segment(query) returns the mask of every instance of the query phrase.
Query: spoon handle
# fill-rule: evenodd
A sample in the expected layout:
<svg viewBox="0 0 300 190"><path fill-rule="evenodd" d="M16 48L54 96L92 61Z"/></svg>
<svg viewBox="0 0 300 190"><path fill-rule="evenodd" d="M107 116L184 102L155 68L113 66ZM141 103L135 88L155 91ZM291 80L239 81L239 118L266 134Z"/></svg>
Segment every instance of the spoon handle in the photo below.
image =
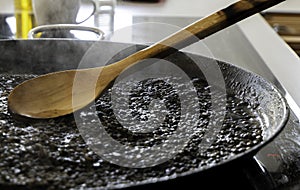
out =
<svg viewBox="0 0 300 190"><path fill-rule="evenodd" d="M193 23L174 34L166 38L150 47L147 51L153 53L152 57L153 56L161 53L166 51L170 48L177 50L181 49L190 45L213 34L234 24L250 16L260 12L266 9L279 3L285 0L241 0L235 3L234 3L227 7L208 16Z"/></svg>
<svg viewBox="0 0 300 190"><path fill-rule="evenodd" d="M117 70L121 71L132 64L144 59L155 57L164 57L178 50L194 43L212 34L217 32L242 20L250 16L260 12L281 2L286 0L241 0L227 7L208 16L195 22L172 35L124 59L118 64L113 65L119 67Z"/></svg>
<svg viewBox="0 0 300 190"><path fill-rule="evenodd" d="M173 51L179 50L192 44L213 34L234 24L250 16L260 12L279 3L285 0L241 0L235 3L234 3L227 7L208 16L193 23L174 34L156 43L148 48L144 50L152 57L156 56L163 53L163 54L167 55L169 50Z"/></svg>

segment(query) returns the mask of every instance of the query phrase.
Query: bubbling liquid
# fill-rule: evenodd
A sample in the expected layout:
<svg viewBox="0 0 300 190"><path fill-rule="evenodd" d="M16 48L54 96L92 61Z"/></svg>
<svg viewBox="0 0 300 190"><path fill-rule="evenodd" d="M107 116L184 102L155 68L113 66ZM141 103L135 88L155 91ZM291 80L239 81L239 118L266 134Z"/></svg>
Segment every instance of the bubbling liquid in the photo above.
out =
<svg viewBox="0 0 300 190"><path fill-rule="evenodd" d="M140 182L150 179L168 178L174 176L206 166L210 166L228 159L243 152L260 143L263 139L262 135L264 123L257 109L252 107L246 102L232 94L227 94L226 101L226 114L221 128L208 149L203 152L199 151L199 145L206 132L211 115L216 114L211 108L211 95L210 88L205 81L196 78L191 81L196 89L199 105L189 105L188 98L181 100L176 91L168 82L167 78L160 80L151 79L135 83L135 87L128 96L128 107L131 111L126 114L140 121L146 121L152 115L149 105L155 100L159 100L162 110L166 110L164 120L152 132L144 133L134 132L120 124L114 114L111 99L112 89L109 89L101 95L95 104L80 112L80 117L87 126L93 126L94 121L89 117L96 114L100 119L108 134L114 139L123 144L130 146L141 146L148 147L163 143L177 130L182 113L180 105L184 104L200 112L199 117L186 123L198 123L196 130L183 150L179 152L175 157L162 164L148 168L125 168L108 162L92 151L83 139L72 116L46 120L22 120L14 119L7 107L7 97L10 91L18 84L23 81L35 77L32 75L0 75L0 111L0 186L15 189L26 187L34 189L55 189L59 188L74 189L99 187L103 188L121 184L127 184ZM184 93L187 98L190 93L187 89ZM115 100L121 102L125 100L121 98ZM118 92L123 93L120 88ZM97 124L94 129L97 130Z"/></svg>

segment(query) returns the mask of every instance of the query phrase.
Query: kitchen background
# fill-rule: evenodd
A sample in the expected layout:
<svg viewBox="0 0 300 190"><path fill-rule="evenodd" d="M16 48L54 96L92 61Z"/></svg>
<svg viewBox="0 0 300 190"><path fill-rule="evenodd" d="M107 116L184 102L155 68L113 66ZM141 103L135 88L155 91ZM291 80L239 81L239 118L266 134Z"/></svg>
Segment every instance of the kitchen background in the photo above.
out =
<svg viewBox="0 0 300 190"><path fill-rule="evenodd" d="M183 2L179 0L103 0L94 0L98 6L97 16L82 24L85 25L94 25L99 27L107 33L113 32L115 30L131 25L133 16L141 15L145 16L149 15L164 16L187 17L193 17L198 18L208 14L220 7L223 7L235 1L231 0L226 0L215 2L216 1L196 0L191 0ZM300 1L296 0L287 0L287 1L264 12L263 11L263 16L271 26L289 45L300 56ZM12 15L14 12L14 5L13 0L0 0L0 14L5 15ZM6 20L1 19L1 23L8 22L12 32L15 35L16 29L14 18L6 17ZM5 33L5 29L1 26L0 32ZM82 0L87 5L89 0ZM82 15L84 15L86 11L81 11Z"/></svg>

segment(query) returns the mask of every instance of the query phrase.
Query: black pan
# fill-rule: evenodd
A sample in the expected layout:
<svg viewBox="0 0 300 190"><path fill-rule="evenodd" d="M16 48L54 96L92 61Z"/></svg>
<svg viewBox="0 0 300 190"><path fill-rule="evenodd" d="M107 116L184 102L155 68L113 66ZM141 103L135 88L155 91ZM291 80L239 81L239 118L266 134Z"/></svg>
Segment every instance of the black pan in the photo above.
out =
<svg viewBox="0 0 300 190"><path fill-rule="evenodd" d="M234 140L234 136L227 135L228 142L235 141L235 145L230 145L232 150L223 158L218 156L209 158L206 153L212 154L223 150L221 146L229 146L226 142L218 146L209 147L199 154L199 144L190 143L187 147L164 162L145 167L139 166L135 168L122 166L122 163L110 162L108 158L103 159L92 151L85 143L85 136L81 137L77 128L73 115L49 120L30 120L11 116L4 104L1 112L0 135L1 142L0 149L1 153L0 160L0 189L32 189L83 188L87 187L104 189L125 188L131 188L144 189L156 187L175 187L180 183L189 183L196 180L201 180L200 177L217 168L221 168L247 158L251 158L254 154L278 135L285 125L289 115L288 107L284 98L272 84L261 77L231 64L188 53L178 52L164 59L180 68L193 82L196 78L201 79L201 84L214 86L218 89L222 89L222 84L219 84L220 76L209 69L211 65L215 64L222 74L227 100L233 95L241 102L238 106L245 106L259 111L261 123L256 123L256 130L251 132L258 132L258 127L262 129L258 136L242 143L251 143L255 140L261 140L247 148L240 149L239 140L249 138L242 135ZM9 40L0 42L0 70L2 74L2 83L7 82L6 77L12 74L16 74L20 77L29 77L55 71L97 66L118 60L144 47L139 45L108 42L98 42L67 40ZM247 125L247 119L254 120L247 116L241 122L234 122L242 113L235 112L236 108L226 104L225 111L225 117L231 118L233 122L226 126L228 132L238 130L251 131L251 125ZM139 137L150 140L153 136L145 134L135 134L113 125L106 129L111 136L122 141L139 141ZM222 133L218 125L224 125L217 122L204 132L217 136ZM164 70L163 66L150 62L147 71L159 71ZM85 113L86 109L75 113L75 119L78 115L89 120ZM9 89L5 90L2 84L2 97L4 101ZM131 68L124 77L136 72L136 68ZM200 138L201 134L199 133L191 139L193 142ZM201 107L208 110L212 109L212 104L206 104L208 107ZM103 113L98 116L105 120ZM97 108L100 114L103 108ZM12 82L15 86L18 81ZM200 161L206 159L207 163ZM100 101L106 101L100 97ZM208 77L206 71L210 72Z"/></svg>

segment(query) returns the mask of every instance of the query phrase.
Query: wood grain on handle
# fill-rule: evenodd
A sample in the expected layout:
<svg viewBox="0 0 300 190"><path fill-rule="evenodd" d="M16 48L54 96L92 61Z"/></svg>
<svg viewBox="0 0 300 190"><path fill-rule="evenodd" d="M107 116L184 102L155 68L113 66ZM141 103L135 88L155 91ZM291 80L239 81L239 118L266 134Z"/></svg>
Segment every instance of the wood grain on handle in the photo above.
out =
<svg viewBox="0 0 300 190"><path fill-rule="evenodd" d="M206 37L225 28L234 24L250 16L260 12L266 9L279 3L285 0L241 0L231 5L226 8L200 20L193 23L182 30L173 35L174 37L170 37L165 41L157 42L159 43L169 45L169 44L177 49L180 49L191 44L185 43L180 46L176 45L186 41L186 35L181 38L180 34L182 31L185 35L190 34L195 40L197 35L198 40L204 39ZM195 42L190 42L193 43Z"/></svg>
<svg viewBox="0 0 300 190"><path fill-rule="evenodd" d="M152 53L151 57L164 52L170 48L179 50L211 35L240 21L250 16L260 12L281 2L286 0L241 0L219 11L200 20L195 22L188 26L171 36L157 43L153 46L149 47L149 49L156 49L156 51L150 51L147 53ZM153 47L158 45L160 48Z"/></svg>

